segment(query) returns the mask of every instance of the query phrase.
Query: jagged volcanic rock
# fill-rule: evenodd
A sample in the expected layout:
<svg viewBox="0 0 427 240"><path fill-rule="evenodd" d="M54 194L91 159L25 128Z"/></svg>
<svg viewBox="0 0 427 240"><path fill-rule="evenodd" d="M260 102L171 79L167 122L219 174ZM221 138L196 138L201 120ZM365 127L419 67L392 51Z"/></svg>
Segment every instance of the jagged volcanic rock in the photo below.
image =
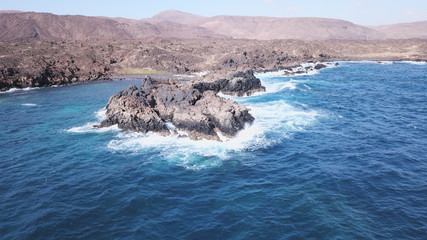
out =
<svg viewBox="0 0 427 240"><path fill-rule="evenodd" d="M193 87L203 92L209 90L217 92L221 92L228 95L234 95L238 96L251 95L256 92L265 92L265 87L262 86L260 79L256 78L252 70L245 71L234 71L230 72L224 76L212 76L206 77L203 81L194 83Z"/></svg>
<svg viewBox="0 0 427 240"><path fill-rule="evenodd" d="M146 133L149 131L154 131L163 134L167 134L168 130L163 122L153 108L155 103L153 97L134 86L130 86L130 87L111 97L107 107L107 119L102 122L98 127L106 127L117 124L119 128L126 130Z"/></svg>
<svg viewBox="0 0 427 240"><path fill-rule="evenodd" d="M107 106L107 119L101 122L97 127L106 127L117 124L119 128L132 131L145 133L150 132L155 132L166 135L170 133L165 123L172 123L179 130L187 132L190 138L197 140L203 139L220 140L219 134L229 137L235 136L239 130L242 130L246 124L251 124L254 119L247 108L231 100L222 98L216 95L215 91L209 90L201 91L195 88L190 84L169 80L160 82L149 78L144 78L142 85L138 88L133 85L111 97Z"/></svg>

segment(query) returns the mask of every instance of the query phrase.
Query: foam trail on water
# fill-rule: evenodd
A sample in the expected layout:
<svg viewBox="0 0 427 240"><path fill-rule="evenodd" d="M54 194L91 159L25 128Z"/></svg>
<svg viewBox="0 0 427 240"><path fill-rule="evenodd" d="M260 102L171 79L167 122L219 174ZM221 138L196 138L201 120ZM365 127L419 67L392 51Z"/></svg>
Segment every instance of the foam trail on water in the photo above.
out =
<svg viewBox="0 0 427 240"><path fill-rule="evenodd" d="M1 92L0 93L9 93L23 91L27 91L39 89L39 87L29 87L25 88L11 88L5 91Z"/></svg>
<svg viewBox="0 0 427 240"><path fill-rule="evenodd" d="M37 104L31 103L25 103L20 105L25 106L31 107L38 106Z"/></svg>
<svg viewBox="0 0 427 240"><path fill-rule="evenodd" d="M395 63L392 61L378 61L377 63L384 65L391 65Z"/></svg>
<svg viewBox="0 0 427 240"><path fill-rule="evenodd" d="M427 63L426 61L374 61L364 60L362 61L347 61L347 63L356 63L354 64L360 63L358 64L369 63L378 64L389 65L397 63L404 63L418 65L426 65Z"/></svg>
<svg viewBox="0 0 427 240"><path fill-rule="evenodd" d="M418 65L426 65L427 63L426 61L403 61L401 62L411 64Z"/></svg>
<svg viewBox="0 0 427 240"><path fill-rule="evenodd" d="M291 81L281 82L263 81L262 80L262 85L266 87L266 93L272 93L279 92L286 89L293 90L295 90L297 87L298 81L292 80Z"/></svg>
<svg viewBox="0 0 427 240"><path fill-rule="evenodd" d="M73 127L64 131L71 133L99 133L113 131L117 131L121 130L116 125L110 126L112 127L98 128L94 127L94 125L99 124L100 121L104 120L106 117L106 110L107 109L103 108L94 113L95 116L99 122L91 122L85 124L81 126Z"/></svg>
<svg viewBox="0 0 427 240"><path fill-rule="evenodd" d="M310 71L304 71L304 73L294 73L290 76L288 76L284 73L286 73L286 70L281 70L272 72L260 73L255 74L255 75L257 78L274 77L289 77L304 76L308 76L318 74L319 70L314 70L314 69ZM294 70L292 71L296 71L298 70Z"/></svg>
<svg viewBox="0 0 427 240"><path fill-rule="evenodd" d="M314 63L304 63L300 64L300 66L295 67L290 70L281 70L269 72L263 72L257 73L254 75L258 78L262 78L283 77L288 77L305 76L314 75L320 73L318 72L322 70L323 69L317 70L313 68L318 64L322 64L326 66L326 68L332 68L337 66L335 62L318 62ZM289 72L293 74L291 76L287 76L286 73L290 73ZM300 71L303 73L296 73Z"/></svg>
<svg viewBox="0 0 427 240"><path fill-rule="evenodd" d="M66 130L66 132L73 133L99 133L111 131L117 131L121 130L116 125L110 126L112 127L98 128L94 127L94 125L99 124L96 122L90 122L83 125L84 126L73 127L71 128Z"/></svg>

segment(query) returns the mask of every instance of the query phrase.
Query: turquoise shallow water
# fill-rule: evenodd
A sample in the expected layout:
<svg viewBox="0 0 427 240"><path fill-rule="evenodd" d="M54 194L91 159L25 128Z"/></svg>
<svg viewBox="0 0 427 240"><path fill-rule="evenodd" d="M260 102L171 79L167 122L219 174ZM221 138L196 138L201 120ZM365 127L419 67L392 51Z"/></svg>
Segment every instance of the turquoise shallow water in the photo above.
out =
<svg viewBox="0 0 427 240"><path fill-rule="evenodd" d="M427 66L408 63L397 63L386 65L366 62L362 63L342 63L339 67L324 69L313 75L286 77L259 75L268 91L261 95L234 99L249 107L257 119L254 125L241 132L237 138L225 143L204 141L198 142L154 135L146 136L120 131L114 128L101 130L90 127L103 117L102 109L111 95L131 84L139 85L139 80L130 80L0 93L0 239L427 239Z"/></svg>

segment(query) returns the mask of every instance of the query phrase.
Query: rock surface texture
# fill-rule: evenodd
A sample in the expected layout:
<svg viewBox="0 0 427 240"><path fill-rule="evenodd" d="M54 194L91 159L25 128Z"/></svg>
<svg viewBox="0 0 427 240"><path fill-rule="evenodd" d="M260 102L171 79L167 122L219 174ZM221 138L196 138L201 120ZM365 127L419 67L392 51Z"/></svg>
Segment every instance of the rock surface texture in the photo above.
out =
<svg viewBox="0 0 427 240"><path fill-rule="evenodd" d="M163 135L178 134L178 131L184 131L191 139L198 140L204 139L215 140L220 140L220 136L233 137L248 124L251 124L254 120L253 116L249 113L249 109L231 100L222 98L216 95L216 92L208 89L202 90L194 88L191 84L172 80L155 80L148 77L144 79L140 87L132 86L122 91L111 97L107 106L107 118L95 127L107 127L117 124L119 128L132 131L145 133L150 132L155 132ZM168 128L169 123L176 127L174 130Z"/></svg>
<svg viewBox="0 0 427 240"><path fill-rule="evenodd" d="M247 95L247 96L251 95L256 92L265 92L265 87L262 86L260 80L254 76L253 70L248 70L246 71L234 71L230 72L224 76L220 75L209 75L202 80L204 81L198 81L193 84L193 87L201 91L212 90L216 92L221 92L228 95L243 96Z"/></svg>

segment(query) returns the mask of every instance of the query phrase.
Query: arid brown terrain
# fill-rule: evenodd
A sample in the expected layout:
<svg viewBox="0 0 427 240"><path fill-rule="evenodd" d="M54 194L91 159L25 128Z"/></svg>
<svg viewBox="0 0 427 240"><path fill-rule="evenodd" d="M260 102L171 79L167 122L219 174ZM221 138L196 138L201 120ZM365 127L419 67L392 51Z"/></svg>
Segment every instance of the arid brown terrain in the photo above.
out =
<svg viewBox="0 0 427 240"><path fill-rule="evenodd" d="M152 18L156 20L174 22L194 26L199 26L210 30L216 33L237 38L256 39L260 40L281 39L318 40L338 39L359 40L386 39L386 35L381 31L342 20L322 18L289 18L267 17L239 16L223 16L205 17L173 10L169 10L158 14Z"/></svg>
<svg viewBox="0 0 427 240"><path fill-rule="evenodd" d="M224 16L206 17L172 10L163 12L149 19L135 20L121 18L91 17L29 12L9 11L0 11L0 89L46 86L107 79L118 74L159 72L175 74L191 74L203 72L209 72L206 78L213 79L222 77L229 71L255 70L253 71L274 70L306 61L367 60L427 60L427 40L422 40L425 36L424 22L411 23L367 28L340 20L316 18L281 18ZM419 38L403 40L404 35Z"/></svg>
<svg viewBox="0 0 427 240"><path fill-rule="evenodd" d="M152 17L138 20L121 18L97 17L92 17L77 15L58 15L47 13L8 11L0 11L0 41L41 40L51 40L55 41L62 40L68 41L77 40L113 40L136 39L151 37L195 39L222 38L239 38L263 40L282 39L317 40L328 40L332 39L347 40L369 40L427 38L427 21L379 26L364 26L355 24L351 22L337 19L303 17L299 18L262 17L242 16L220 16L208 17L172 10L167 10Z"/></svg>
<svg viewBox="0 0 427 240"><path fill-rule="evenodd" d="M151 37L162 37L167 38L171 37L182 38L198 38L202 39L207 38L228 38L204 28L177 23L147 19L143 20L135 20L120 18L94 17L75 15L58 15L47 13L23 12L4 12L0 13L0 41L40 40L51 40L55 41L60 40L109 40L132 39Z"/></svg>
<svg viewBox="0 0 427 240"><path fill-rule="evenodd" d="M356 41L332 40L324 41L278 40L263 41L259 40L228 39L190 40L181 39L148 38L148 39L112 41L101 40L97 41L44 41L6 42L0 43L0 89L4 90L14 87L25 87L46 86L104 79L110 78L111 74L118 73L122 69L140 68L179 74L188 74L207 71L217 74L224 74L230 70L253 70L257 71L278 69L301 62L312 61L361 60L427 60L427 40L390 40Z"/></svg>

